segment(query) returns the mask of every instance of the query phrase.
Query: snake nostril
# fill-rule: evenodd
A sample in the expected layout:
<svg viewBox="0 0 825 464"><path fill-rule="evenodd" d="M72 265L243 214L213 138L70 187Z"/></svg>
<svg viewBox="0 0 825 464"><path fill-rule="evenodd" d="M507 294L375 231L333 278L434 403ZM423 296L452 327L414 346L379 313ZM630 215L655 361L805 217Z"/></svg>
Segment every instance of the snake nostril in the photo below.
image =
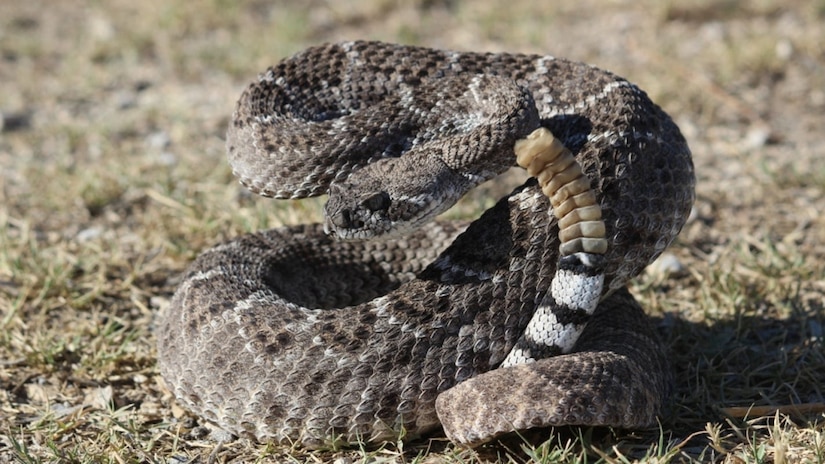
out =
<svg viewBox="0 0 825 464"><path fill-rule="evenodd" d="M328 221L335 226L336 229L344 230L347 229L360 229L365 226L365 222L356 216L351 209L345 208L328 217Z"/></svg>
<svg viewBox="0 0 825 464"><path fill-rule="evenodd" d="M333 214L328 215L328 220L338 228L344 229L351 228L352 220L352 214L351 210L344 208Z"/></svg>

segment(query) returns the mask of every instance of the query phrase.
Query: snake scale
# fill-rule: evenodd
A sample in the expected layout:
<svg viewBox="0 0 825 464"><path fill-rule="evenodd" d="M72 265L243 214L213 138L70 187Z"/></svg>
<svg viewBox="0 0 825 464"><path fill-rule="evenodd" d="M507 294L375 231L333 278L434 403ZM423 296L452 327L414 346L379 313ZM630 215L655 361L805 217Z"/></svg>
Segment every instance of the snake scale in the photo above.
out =
<svg viewBox="0 0 825 464"><path fill-rule="evenodd" d="M236 435L312 448L423 436L441 427L454 442L471 447L509 431L551 425L604 425L633 428L653 425L671 390L667 356L639 306L624 286L669 245L685 223L694 199L694 171L688 146L673 121L638 87L602 69L550 56L457 52L358 40L309 48L268 69L242 93L227 133L227 152L235 174L251 191L274 198L301 198L329 193L324 223L290 226L244 235L205 251L190 267L158 325L159 367L167 384L184 407ZM570 239L560 237L560 203L541 190L551 175L536 175L469 224L432 219L470 189L515 165L514 145L544 127L570 152L567 158L587 190L594 208L606 250L559 252ZM590 309L576 309L576 280L599 278ZM544 333L529 335L533 324Z"/></svg>

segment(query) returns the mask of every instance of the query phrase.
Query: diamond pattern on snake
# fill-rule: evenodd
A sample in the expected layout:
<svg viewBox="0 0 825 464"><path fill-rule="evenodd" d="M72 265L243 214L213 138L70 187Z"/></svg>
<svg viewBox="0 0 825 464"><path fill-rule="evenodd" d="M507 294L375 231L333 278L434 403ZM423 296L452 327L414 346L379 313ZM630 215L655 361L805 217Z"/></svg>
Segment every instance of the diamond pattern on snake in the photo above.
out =
<svg viewBox="0 0 825 464"><path fill-rule="evenodd" d="M676 124L635 85L602 69L552 56L458 52L358 40L313 47L285 59L262 73L241 95L227 132L227 153L235 175L252 192L282 200L329 194L323 223L290 226L243 235L203 252L191 265L157 327L160 372L182 406L233 434L268 442L297 443L307 448L418 437L443 431L456 444L474 446L514 430L557 425L600 425L635 428L653 425L670 392L669 360L642 310L625 288L679 234L694 200L694 171L688 147ZM454 223L437 218L469 190L516 165L518 158L532 177L470 223Z"/></svg>

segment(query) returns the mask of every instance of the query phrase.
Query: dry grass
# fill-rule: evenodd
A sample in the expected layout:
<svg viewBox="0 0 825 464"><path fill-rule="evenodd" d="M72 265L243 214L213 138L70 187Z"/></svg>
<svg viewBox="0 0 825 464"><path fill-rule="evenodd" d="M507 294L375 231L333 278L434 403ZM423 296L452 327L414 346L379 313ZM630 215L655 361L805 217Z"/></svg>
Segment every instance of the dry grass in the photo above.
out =
<svg viewBox="0 0 825 464"><path fill-rule="evenodd" d="M417 0L236 2L30 0L0 3L0 387L0 461L35 462L462 462L794 462L825 462L825 219L825 166L822 161L822 115L825 109L825 1L669 0L552 2ZM542 51L588 61L619 72L640 84L679 121L693 149L699 178L696 213L671 251L686 270L666 278L654 269L634 282L633 289L656 320L670 348L678 379L674 408L658 430L631 433L597 429L545 431L472 452L458 450L440 440L385 445L382 449L311 453L239 441L216 443L196 419L175 408L156 371L152 320L173 292L178 276L190 260L209 245L250 230L318 219L318 201L279 204L251 197L236 185L223 158L222 134L237 95L254 75L276 59L315 42L355 38L376 38L460 49ZM490 199L481 194L454 215L473 215ZM755 406L742 418L734 408Z"/></svg>

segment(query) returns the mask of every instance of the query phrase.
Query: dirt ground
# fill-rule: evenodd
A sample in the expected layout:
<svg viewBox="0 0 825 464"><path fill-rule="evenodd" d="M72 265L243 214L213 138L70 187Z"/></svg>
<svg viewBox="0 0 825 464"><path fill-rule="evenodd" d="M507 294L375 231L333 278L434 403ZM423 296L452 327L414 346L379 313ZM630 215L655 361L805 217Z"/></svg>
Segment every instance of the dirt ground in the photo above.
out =
<svg viewBox="0 0 825 464"><path fill-rule="evenodd" d="M422 0L262 1L11 1L0 5L0 462L526 462L825 462L825 170L823 140L825 100L825 2L796 0L584 0L572 2ZM234 181L224 156L223 135L235 101L246 84L270 64L309 45L358 37L463 50L537 52L585 61L613 71L638 84L677 121L692 148L697 175L697 201L691 219L666 256L630 285L657 325L670 351L677 380L673 408L655 430L632 432L600 429L541 431L536 436L465 452L437 438L382 447L317 453L234 440L217 443L200 421L177 407L159 377L155 362L154 316L165 307L186 265L208 246L251 230L319 220L321 201L275 202L250 196ZM508 188L494 181L449 215L471 218Z"/></svg>

